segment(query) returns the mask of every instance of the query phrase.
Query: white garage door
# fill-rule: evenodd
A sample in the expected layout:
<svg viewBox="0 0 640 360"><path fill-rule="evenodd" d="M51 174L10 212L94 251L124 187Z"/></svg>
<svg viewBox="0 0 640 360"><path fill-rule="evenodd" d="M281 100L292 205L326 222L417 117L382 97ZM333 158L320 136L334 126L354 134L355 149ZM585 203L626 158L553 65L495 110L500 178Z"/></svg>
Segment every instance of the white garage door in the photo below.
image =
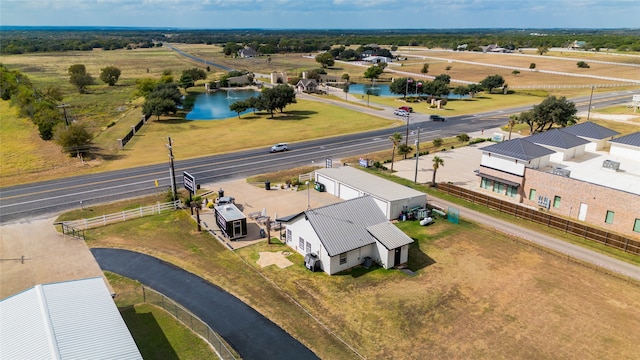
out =
<svg viewBox="0 0 640 360"><path fill-rule="evenodd" d="M356 198L359 196L359 192L355 189L350 187L343 184L339 184L339 197L345 200L348 200Z"/></svg>
<svg viewBox="0 0 640 360"><path fill-rule="evenodd" d="M325 176L318 174L317 177L317 182L321 183L326 186L325 187L326 192L330 194L335 195L337 196L336 192L335 181L325 177Z"/></svg>

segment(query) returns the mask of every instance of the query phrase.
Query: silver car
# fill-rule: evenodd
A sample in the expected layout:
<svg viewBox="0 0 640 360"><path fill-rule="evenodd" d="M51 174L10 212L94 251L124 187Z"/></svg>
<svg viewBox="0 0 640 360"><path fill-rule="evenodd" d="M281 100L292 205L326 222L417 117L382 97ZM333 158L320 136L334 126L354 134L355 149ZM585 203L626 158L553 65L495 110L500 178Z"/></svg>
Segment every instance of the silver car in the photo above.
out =
<svg viewBox="0 0 640 360"><path fill-rule="evenodd" d="M288 147L286 143L279 143L274 145L273 145L270 150L271 153L278 152L287 151L288 149Z"/></svg>

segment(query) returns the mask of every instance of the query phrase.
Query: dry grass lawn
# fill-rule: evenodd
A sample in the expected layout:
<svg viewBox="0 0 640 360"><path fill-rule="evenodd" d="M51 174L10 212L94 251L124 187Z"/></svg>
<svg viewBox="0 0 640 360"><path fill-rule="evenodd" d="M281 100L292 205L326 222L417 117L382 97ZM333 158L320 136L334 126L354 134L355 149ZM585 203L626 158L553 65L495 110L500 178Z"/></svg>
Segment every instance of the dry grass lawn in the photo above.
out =
<svg viewBox="0 0 640 360"><path fill-rule="evenodd" d="M294 253L287 258L295 264L284 269L273 266L262 268L256 263L260 252L289 250L285 245L268 245L264 242L232 252L207 235L188 231L196 226L186 216L180 215L105 227L91 231L89 246L121 247L149 253L187 269L226 289L271 319L304 343L323 359L344 359L357 357L289 300L294 300L366 358L413 359L425 357L467 359L559 359L633 359L640 351L640 336L636 331L640 326L640 287L556 255L531 247L493 230L464 222L457 226L441 220L428 227L421 227L412 222L398 223L416 241L410 250L409 266L417 275L410 277L396 270L358 269L346 274L333 276L308 272L302 265L302 256Z"/></svg>

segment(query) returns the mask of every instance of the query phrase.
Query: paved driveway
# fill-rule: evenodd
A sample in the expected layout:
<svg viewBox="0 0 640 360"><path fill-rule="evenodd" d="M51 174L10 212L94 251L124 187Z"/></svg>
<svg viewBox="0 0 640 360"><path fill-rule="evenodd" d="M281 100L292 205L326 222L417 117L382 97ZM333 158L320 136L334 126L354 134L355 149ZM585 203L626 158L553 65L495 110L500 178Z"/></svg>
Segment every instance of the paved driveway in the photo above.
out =
<svg viewBox="0 0 640 360"><path fill-rule="evenodd" d="M182 305L206 323L219 334L245 359L319 359L312 352L278 326L230 294L195 275L153 257L144 254L118 249L95 248L91 251L101 268L138 281L164 294Z"/></svg>

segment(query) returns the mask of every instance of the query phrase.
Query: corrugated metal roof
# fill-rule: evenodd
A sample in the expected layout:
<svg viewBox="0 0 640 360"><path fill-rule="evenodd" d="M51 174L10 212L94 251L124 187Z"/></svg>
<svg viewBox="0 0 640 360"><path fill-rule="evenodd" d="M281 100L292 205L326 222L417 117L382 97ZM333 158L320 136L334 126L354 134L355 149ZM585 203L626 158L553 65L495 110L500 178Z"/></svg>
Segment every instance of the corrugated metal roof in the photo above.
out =
<svg viewBox="0 0 640 360"><path fill-rule="evenodd" d="M73 281L41 285L1 301L0 306L0 321L3 325L0 334L0 346L3 358L50 359L143 359L102 278L92 278Z"/></svg>
<svg viewBox="0 0 640 360"><path fill-rule="evenodd" d="M615 131L594 123L592 122L586 122L584 123L578 124L571 126L559 129L559 130L576 136L600 140L612 137L619 134L619 133Z"/></svg>
<svg viewBox="0 0 640 360"><path fill-rule="evenodd" d="M376 242L376 239L367 231L367 227L388 221L383 213L376 204L374 199L369 196L364 196L319 208L306 211L305 215L325 248L330 256L341 254Z"/></svg>
<svg viewBox="0 0 640 360"><path fill-rule="evenodd" d="M545 145L559 148L564 149L569 149L583 145L588 144L589 141L576 136L558 129L553 129L527 137L526 140L535 144L541 145Z"/></svg>
<svg viewBox="0 0 640 360"><path fill-rule="evenodd" d="M409 187L398 184L360 170L350 166L345 166L336 168L325 168L316 170L316 172L356 188L366 193L381 199L389 201L399 200L421 196L426 196L425 194Z"/></svg>
<svg viewBox="0 0 640 360"><path fill-rule="evenodd" d="M367 227L367 229L378 241L384 245L387 250L394 249L406 245L410 244L414 241L403 232L390 222L384 222Z"/></svg>
<svg viewBox="0 0 640 360"><path fill-rule="evenodd" d="M629 134L612 140L610 140L610 142L634 146L636 147L640 147L640 132L636 132L636 133Z"/></svg>
<svg viewBox="0 0 640 360"><path fill-rule="evenodd" d="M538 145L521 138L517 138L515 139L509 140L485 147L481 148L480 151L503 155L508 157L527 161L538 158L555 153L554 151Z"/></svg>

